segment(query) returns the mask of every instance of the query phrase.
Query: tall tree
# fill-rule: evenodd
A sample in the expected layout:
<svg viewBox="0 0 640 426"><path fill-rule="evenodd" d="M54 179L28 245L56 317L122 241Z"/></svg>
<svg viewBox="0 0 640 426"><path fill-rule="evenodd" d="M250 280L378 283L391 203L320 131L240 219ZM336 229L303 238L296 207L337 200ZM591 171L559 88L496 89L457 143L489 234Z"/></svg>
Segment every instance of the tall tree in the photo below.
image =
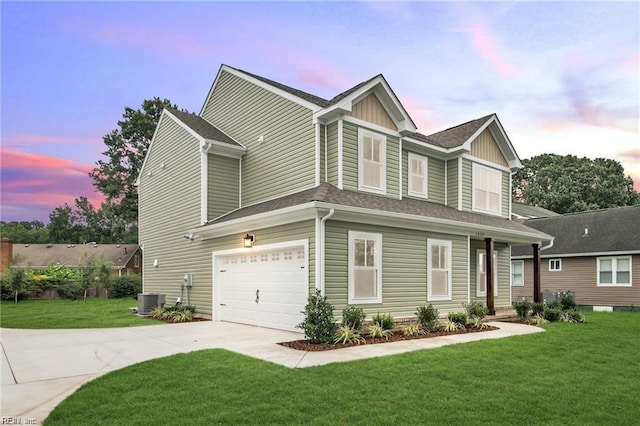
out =
<svg viewBox="0 0 640 426"><path fill-rule="evenodd" d="M4 237L8 237L13 243L26 243L30 244L41 243L45 243L49 241L48 235L48 231L43 222L37 221L19 221L8 222L0 221L0 234Z"/></svg>
<svg viewBox="0 0 640 426"><path fill-rule="evenodd" d="M51 244L52 243L75 243L79 242L79 228L77 215L76 215L71 206L66 203L64 205L56 207L49 215L50 220L47 227Z"/></svg>
<svg viewBox="0 0 640 426"><path fill-rule="evenodd" d="M138 201L138 195L135 183L163 109L169 107L177 109L168 99L154 98L143 102L140 109L125 108L122 120L118 121L118 127L102 138L107 149L102 153L108 160L99 160L96 166L89 174L93 181L94 187L106 196L106 200L101 209L110 215L112 231L118 232L121 236L120 241L125 242L137 239Z"/></svg>
<svg viewBox="0 0 640 426"><path fill-rule="evenodd" d="M519 202L539 206L563 214L598 209L640 204L640 194L633 189L633 181L629 176L625 176L623 166L618 162L611 159L598 158L594 160L584 157L580 158L572 155L563 156L554 154L543 154L523 161L523 168L514 174L512 183L514 200Z"/></svg>

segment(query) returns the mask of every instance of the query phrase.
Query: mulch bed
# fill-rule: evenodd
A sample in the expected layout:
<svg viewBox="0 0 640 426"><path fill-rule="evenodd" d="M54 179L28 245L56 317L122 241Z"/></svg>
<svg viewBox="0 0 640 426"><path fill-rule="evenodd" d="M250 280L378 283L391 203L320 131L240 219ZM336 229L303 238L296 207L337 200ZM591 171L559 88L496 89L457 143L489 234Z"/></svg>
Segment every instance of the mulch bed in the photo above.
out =
<svg viewBox="0 0 640 426"><path fill-rule="evenodd" d="M400 330L395 331L394 334L387 339L383 338L372 338L364 335L365 341L360 343L359 345L364 345L377 344L409 340L413 340L437 337L458 334L475 333L496 330L498 327L488 326L481 330L481 329L470 327L453 331L444 331L430 332L423 335L415 336L404 336ZM344 344L340 343L328 344L315 344L305 340L297 340L295 341L281 342L277 344L290 348L303 351L325 351L339 349L358 345L358 344Z"/></svg>

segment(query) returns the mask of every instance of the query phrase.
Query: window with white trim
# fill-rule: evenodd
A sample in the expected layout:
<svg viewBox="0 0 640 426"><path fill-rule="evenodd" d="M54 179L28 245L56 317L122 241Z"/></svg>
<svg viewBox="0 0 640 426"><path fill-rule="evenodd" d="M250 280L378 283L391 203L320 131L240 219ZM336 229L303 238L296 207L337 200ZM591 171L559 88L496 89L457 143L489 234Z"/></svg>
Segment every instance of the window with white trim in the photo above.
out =
<svg viewBox="0 0 640 426"><path fill-rule="evenodd" d="M549 262L549 271L555 271L555 272L563 270L562 269L562 264L561 259L550 259Z"/></svg>
<svg viewBox="0 0 640 426"><path fill-rule="evenodd" d="M482 166L478 164L473 164L472 174L473 190L473 210L488 213L497 214L501 214L502 210L502 173L501 171Z"/></svg>
<svg viewBox="0 0 640 426"><path fill-rule="evenodd" d="M486 296L486 250L478 250L477 263L477 283L476 296ZM494 251L492 260L493 280L493 284L494 296L498 296L498 280L497 259L497 255Z"/></svg>
<svg viewBox="0 0 640 426"><path fill-rule="evenodd" d="M349 274L348 303L353 304L378 303L382 303L382 234L349 231L348 235L349 245L348 255L349 267Z"/></svg>
<svg viewBox="0 0 640 426"><path fill-rule="evenodd" d="M140 265L140 258L138 254L134 255L134 268L138 268Z"/></svg>
<svg viewBox="0 0 640 426"><path fill-rule="evenodd" d="M512 261L511 266L511 286L524 286L524 261L521 260L517 261Z"/></svg>
<svg viewBox="0 0 640 426"><path fill-rule="evenodd" d="M383 194L386 194L386 136L362 129L358 129L358 181L359 189L361 190Z"/></svg>
<svg viewBox="0 0 640 426"><path fill-rule="evenodd" d="M427 298L429 301L444 300L452 300L452 263L451 258L452 246L452 242L448 240L427 239L427 277L428 285Z"/></svg>
<svg viewBox="0 0 640 426"><path fill-rule="evenodd" d="M623 256L621 257L601 257L597 259L598 265L597 264L598 275L597 286L632 286L632 267L631 269L632 260L632 256Z"/></svg>
<svg viewBox="0 0 640 426"><path fill-rule="evenodd" d="M409 171L408 188L408 195L413 196L424 198L428 198L428 158L417 154L409 153L408 156L408 167Z"/></svg>

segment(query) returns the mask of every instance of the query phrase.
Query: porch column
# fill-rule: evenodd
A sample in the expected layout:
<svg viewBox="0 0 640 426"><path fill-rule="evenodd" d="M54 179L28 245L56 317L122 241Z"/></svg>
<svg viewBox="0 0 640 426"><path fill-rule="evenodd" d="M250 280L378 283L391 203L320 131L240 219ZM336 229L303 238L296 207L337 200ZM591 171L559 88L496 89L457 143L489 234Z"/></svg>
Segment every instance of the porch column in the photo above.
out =
<svg viewBox="0 0 640 426"><path fill-rule="evenodd" d="M541 303L540 280L540 250L538 244L532 244L533 250L533 298L535 303Z"/></svg>
<svg viewBox="0 0 640 426"><path fill-rule="evenodd" d="M494 284L493 279L494 275L492 258L493 260L493 242L492 238L485 238L486 254L485 258L486 284L486 290L487 306L489 310L489 315L495 315L494 298L494 293L493 288Z"/></svg>

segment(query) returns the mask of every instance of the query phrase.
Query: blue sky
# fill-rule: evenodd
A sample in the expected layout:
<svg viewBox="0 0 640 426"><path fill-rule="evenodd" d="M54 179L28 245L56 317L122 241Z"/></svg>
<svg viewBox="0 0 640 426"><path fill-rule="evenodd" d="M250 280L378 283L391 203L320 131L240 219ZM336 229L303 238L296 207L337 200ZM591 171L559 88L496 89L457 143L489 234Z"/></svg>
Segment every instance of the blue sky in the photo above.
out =
<svg viewBox="0 0 640 426"><path fill-rule="evenodd" d="M222 62L326 98L382 72L422 132L429 134L493 112L497 113L521 159L548 152L620 160L640 190L640 2L629 2L267 2L1 2L2 74L1 220L48 220L48 214L56 207L84 195L95 203L101 202L87 174L101 157L103 136L116 127L126 105L137 109L145 98L163 97L192 112L198 112Z"/></svg>

